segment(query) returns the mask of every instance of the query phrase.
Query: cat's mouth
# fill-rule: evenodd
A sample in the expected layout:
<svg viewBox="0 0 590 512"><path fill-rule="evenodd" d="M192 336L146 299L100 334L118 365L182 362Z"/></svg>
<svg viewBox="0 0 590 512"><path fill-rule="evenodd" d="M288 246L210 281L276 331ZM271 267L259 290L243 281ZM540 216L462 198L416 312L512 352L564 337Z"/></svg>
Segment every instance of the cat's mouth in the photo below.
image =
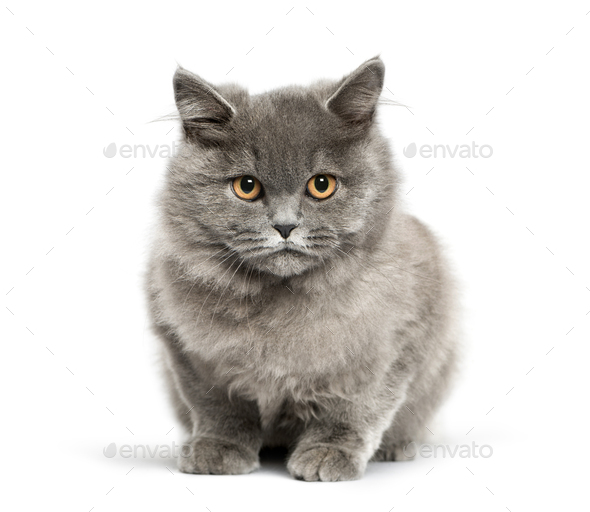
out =
<svg viewBox="0 0 590 512"><path fill-rule="evenodd" d="M306 254L305 251L296 244L292 242L288 241L283 241L275 251L273 251L273 254L285 252L291 252L303 254Z"/></svg>
<svg viewBox="0 0 590 512"><path fill-rule="evenodd" d="M295 243L291 242L282 242L269 253L265 255L260 265L261 269L265 271L268 270L273 274L277 276L287 277L299 274L305 271L314 265L315 259L311 254L302 247Z"/></svg>
<svg viewBox="0 0 590 512"><path fill-rule="evenodd" d="M249 260L249 263L263 272L269 272L276 276L287 277L303 273L316 265L322 260L321 256L316 255L313 250L306 246L290 240L285 240L270 246L264 246L248 249L244 255L245 259Z"/></svg>

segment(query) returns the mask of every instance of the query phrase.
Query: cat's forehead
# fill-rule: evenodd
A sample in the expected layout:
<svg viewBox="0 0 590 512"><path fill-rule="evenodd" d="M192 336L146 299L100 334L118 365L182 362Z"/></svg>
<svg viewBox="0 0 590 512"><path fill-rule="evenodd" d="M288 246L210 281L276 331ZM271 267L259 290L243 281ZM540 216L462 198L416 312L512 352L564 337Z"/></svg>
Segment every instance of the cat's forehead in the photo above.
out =
<svg viewBox="0 0 590 512"><path fill-rule="evenodd" d="M248 146L249 150L256 160L258 171L270 179L280 174L288 173L292 177L306 176L311 170L330 166L330 157L334 143L332 121L329 114L322 104L322 98L315 91L301 87L290 87L250 97L247 103L241 105L236 118L236 127L239 131L238 135Z"/></svg>
<svg viewBox="0 0 590 512"><path fill-rule="evenodd" d="M303 143L313 147L327 137L330 124L330 116L326 109L322 106L320 98L309 89L296 87L290 87L269 92L251 97L250 101L245 108L245 115L247 119L244 127L257 139L266 142L290 142L291 146Z"/></svg>
<svg viewBox="0 0 590 512"><path fill-rule="evenodd" d="M250 96L250 100L248 106L251 114L260 120L265 119L269 120L279 117L288 122L290 119L284 118L285 114L293 116L293 119L301 119L307 116L312 116L317 114L322 109L321 102L313 88L309 87L295 86L289 86Z"/></svg>

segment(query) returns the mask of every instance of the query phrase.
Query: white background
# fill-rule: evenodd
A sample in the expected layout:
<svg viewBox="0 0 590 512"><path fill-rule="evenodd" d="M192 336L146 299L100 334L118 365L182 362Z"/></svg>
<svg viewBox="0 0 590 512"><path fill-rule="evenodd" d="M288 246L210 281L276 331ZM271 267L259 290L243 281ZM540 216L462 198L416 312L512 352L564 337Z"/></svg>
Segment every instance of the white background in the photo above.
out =
<svg viewBox="0 0 590 512"><path fill-rule="evenodd" d="M2 55L2 170L1 333L2 445L2 508L9 510L190 510L218 512L242 510L433 510L473 511L578 510L588 506L587 431L590 286L588 228L590 81L590 2L545 3L502 1L486 4L470 2L332 3L180 2L10 2L0 11ZM178 63L215 83L235 81L256 92L282 85L342 76L378 53L387 65L385 96L409 107L384 106L379 121L393 145L408 208L435 229L447 247L463 289L465 350L461 378L432 428L430 443L491 445L491 458L423 458L409 463L371 463L361 481L319 485L292 480L281 462L263 463L262 470L247 476L191 476L178 473L172 458L105 458L101 450L110 443L162 446L182 439L164 395L154 338L149 331L141 286L154 210L154 199L165 171L165 158L104 158L102 149L110 144L167 145L179 138L175 122L149 122L174 110L171 78ZM492 158L405 158L402 149L413 142L420 145L489 144L493 149Z"/></svg>

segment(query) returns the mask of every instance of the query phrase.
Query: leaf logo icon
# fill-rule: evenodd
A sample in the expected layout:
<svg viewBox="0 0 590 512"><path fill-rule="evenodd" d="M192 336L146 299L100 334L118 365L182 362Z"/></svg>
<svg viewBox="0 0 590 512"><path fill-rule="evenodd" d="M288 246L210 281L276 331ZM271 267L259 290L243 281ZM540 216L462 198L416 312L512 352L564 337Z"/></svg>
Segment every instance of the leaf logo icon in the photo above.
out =
<svg viewBox="0 0 590 512"><path fill-rule="evenodd" d="M413 158L417 153L417 146L415 142L410 143L407 147L404 147L403 152L404 156L408 158Z"/></svg>
<svg viewBox="0 0 590 512"><path fill-rule="evenodd" d="M113 458L116 454L117 451L116 444L113 442L103 449L103 455L108 458Z"/></svg>
<svg viewBox="0 0 590 512"><path fill-rule="evenodd" d="M103 148L103 155L108 158L112 158L116 155L117 149L116 145L114 142L110 144L105 148Z"/></svg>

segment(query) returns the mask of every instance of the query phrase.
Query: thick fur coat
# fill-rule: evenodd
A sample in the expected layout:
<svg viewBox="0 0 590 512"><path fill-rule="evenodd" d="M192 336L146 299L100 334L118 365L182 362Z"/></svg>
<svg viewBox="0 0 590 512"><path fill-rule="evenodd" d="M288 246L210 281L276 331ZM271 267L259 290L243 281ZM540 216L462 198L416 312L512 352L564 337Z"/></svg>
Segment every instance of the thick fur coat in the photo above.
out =
<svg viewBox="0 0 590 512"><path fill-rule="evenodd" d="M308 87L288 87L255 96L235 85L215 87L181 67L174 76L174 91L184 133L182 151L172 159L159 203L160 218L148 274L147 287L154 327L162 342L167 380L178 417L188 430L187 452L178 459L181 471L192 473L237 474L257 469L261 446L289 447L288 469L296 479L329 481L361 478L368 461L403 459L403 447L419 438L448 387L456 356L453 287L435 238L421 222L404 212L398 200L398 179L386 140L380 135L375 117L384 77L384 63L375 57L338 82L322 81ZM337 185L331 197L319 200L309 194L314 176L332 176ZM242 176L254 177L262 193L256 200L243 200L236 194L235 183ZM285 239L279 229L282 225L292 229Z"/></svg>

